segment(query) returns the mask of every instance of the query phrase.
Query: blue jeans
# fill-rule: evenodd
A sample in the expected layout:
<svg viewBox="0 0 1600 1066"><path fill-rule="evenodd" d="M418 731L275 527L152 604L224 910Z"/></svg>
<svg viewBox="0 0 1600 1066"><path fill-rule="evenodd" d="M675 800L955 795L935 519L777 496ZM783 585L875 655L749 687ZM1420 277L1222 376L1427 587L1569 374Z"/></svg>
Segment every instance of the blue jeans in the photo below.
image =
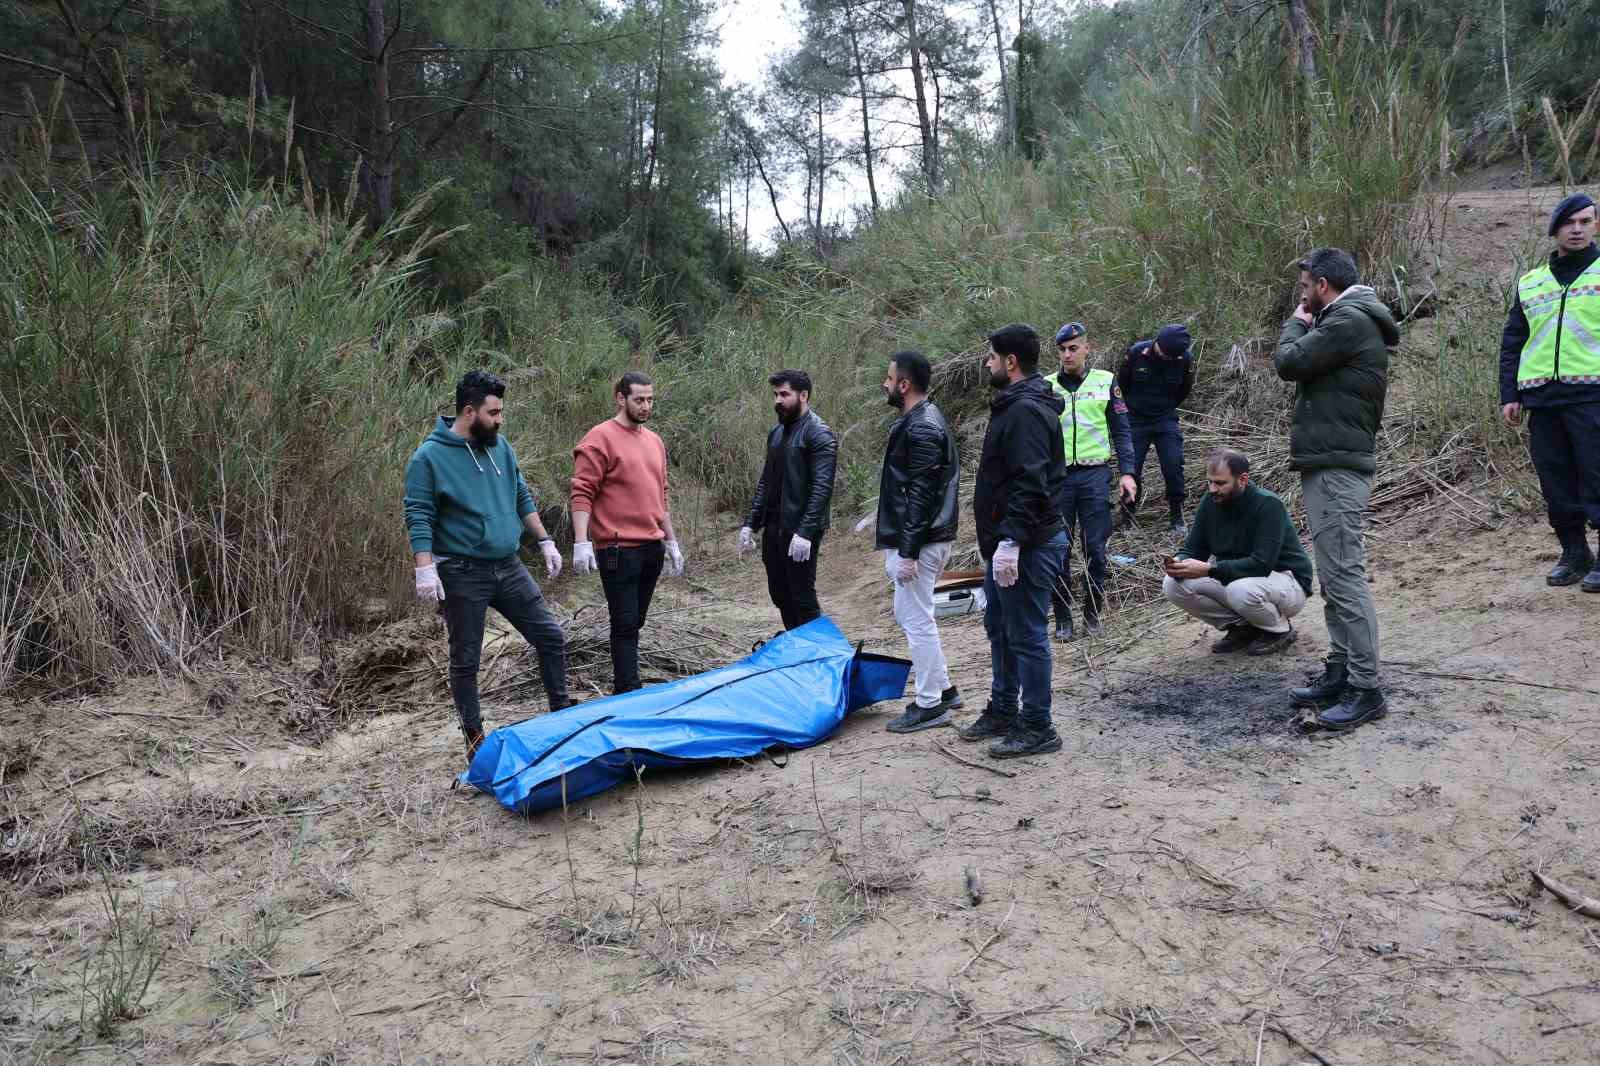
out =
<svg viewBox="0 0 1600 1066"><path fill-rule="evenodd" d="M1068 545L1067 533L1059 532L1043 546L1021 548L1018 581L1007 589L995 583L992 559L986 563L984 586L986 601L984 624L991 647L992 682L990 707L997 716L1013 717L1017 725L1033 733L1051 728L1052 662L1048 630L1051 591L1062 568Z"/></svg>
<svg viewBox="0 0 1600 1066"><path fill-rule="evenodd" d="M1130 415L1130 426L1135 466L1135 479L1139 486L1139 500L1143 499L1143 474L1150 446L1154 443L1165 487L1166 495L1170 505L1180 505L1185 497L1183 465L1183 438L1176 413L1152 419L1144 419Z"/></svg>
<svg viewBox="0 0 1600 1066"><path fill-rule="evenodd" d="M1063 501L1063 520L1069 540L1063 556L1059 579L1052 583L1052 598L1058 618L1066 616L1072 600L1070 540L1075 524L1078 530L1077 540L1086 571L1085 608L1087 616L1098 617L1103 604L1106 569L1106 546L1111 530L1111 507L1108 496L1110 468L1103 464L1094 467L1067 467L1067 491Z"/></svg>

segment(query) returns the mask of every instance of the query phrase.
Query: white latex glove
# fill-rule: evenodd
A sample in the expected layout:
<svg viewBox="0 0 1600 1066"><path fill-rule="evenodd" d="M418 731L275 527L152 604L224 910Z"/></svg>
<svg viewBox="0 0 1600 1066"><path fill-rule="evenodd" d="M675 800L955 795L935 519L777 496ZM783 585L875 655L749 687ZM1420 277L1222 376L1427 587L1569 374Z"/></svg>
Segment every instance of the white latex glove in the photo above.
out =
<svg viewBox="0 0 1600 1066"><path fill-rule="evenodd" d="M992 564L995 582L1001 587L1010 588L1017 582L1019 573L1020 547L1012 540L1008 539L1000 542L992 558Z"/></svg>
<svg viewBox="0 0 1600 1066"><path fill-rule="evenodd" d="M791 540L788 550L788 555L791 560L798 563L803 563L809 560L811 556L812 545L811 541L794 534Z"/></svg>
<svg viewBox="0 0 1600 1066"><path fill-rule="evenodd" d="M558 577L562 569L563 561L560 553L552 539L544 539L539 542L549 577L553 578Z"/></svg>
<svg viewBox="0 0 1600 1066"><path fill-rule="evenodd" d="M416 594L419 599L430 602L439 602L445 600L445 594L443 586L438 574L436 565L430 564L425 566L415 567Z"/></svg>
<svg viewBox="0 0 1600 1066"><path fill-rule="evenodd" d="M592 542L576 542L573 549L572 566L575 574L584 575L594 572L597 568L597 563L593 548Z"/></svg>
<svg viewBox="0 0 1600 1066"><path fill-rule="evenodd" d="M918 568L918 563L916 559L900 556L897 560L894 570L893 577L896 584L908 584L916 579Z"/></svg>
<svg viewBox="0 0 1600 1066"><path fill-rule="evenodd" d="M739 532L739 549L740 555L755 548L755 543L753 531L750 526L743 526Z"/></svg>
<svg viewBox="0 0 1600 1066"><path fill-rule="evenodd" d="M682 576L685 564L684 556L676 540L667 540L664 545L666 560L668 564L668 571L671 576Z"/></svg>

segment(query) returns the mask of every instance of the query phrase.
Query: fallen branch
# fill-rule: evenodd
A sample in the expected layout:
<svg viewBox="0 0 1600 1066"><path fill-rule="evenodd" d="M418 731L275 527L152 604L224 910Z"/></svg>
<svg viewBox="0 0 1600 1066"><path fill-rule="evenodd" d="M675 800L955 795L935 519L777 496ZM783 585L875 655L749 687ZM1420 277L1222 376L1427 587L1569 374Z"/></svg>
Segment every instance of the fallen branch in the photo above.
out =
<svg viewBox="0 0 1600 1066"><path fill-rule="evenodd" d="M1014 900L1007 913L993 934L983 942L976 952L953 976L960 976L983 956L984 952L1000 937L1015 908L1016 904Z"/></svg>
<svg viewBox="0 0 1600 1066"><path fill-rule="evenodd" d="M1016 772L1008 771L969 760L957 755L939 743L933 741L932 746L937 750L954 761L972 768L983 770L1008 778L1013 778L1017 776Z"/></svg>
<svg viewBox="0 0 1600 1066"><path fill-rule="evenodd" d="M411 1003L400 1003L348 1012L351 1017L403 1012L419 1009L450 997L450 993L442 993L423 1000Z"/></svg>
<svg viewBox="0 0 1600 1066"><path fill-rule="evenodd" d="M1584 1021L1574 1022L1552 1027L1542 1027L1540 1030L1541 1035L1548 1036L1569 1029L1586 1027L1600 1022L1600 1017Z"/></svg>
<svg viewBox="0 0 1600 1066"><path fill-rule="evenodd" d="M1584 895L1580 892L1534 869L1531 874L1537 885L1549 891L1575 912L1593 918L1600 919L1600 901Z"/></svg>
<svg viewBox="0 0 1600 1066"><path fill-rule="evenodd" d="M1304 1051L1323 1066L1334 1066L1334 1063L1310 1046L1303 1040L1278 1023L1274 1022L1268 1024L1268 1028L1284 1037Z"/></svg>

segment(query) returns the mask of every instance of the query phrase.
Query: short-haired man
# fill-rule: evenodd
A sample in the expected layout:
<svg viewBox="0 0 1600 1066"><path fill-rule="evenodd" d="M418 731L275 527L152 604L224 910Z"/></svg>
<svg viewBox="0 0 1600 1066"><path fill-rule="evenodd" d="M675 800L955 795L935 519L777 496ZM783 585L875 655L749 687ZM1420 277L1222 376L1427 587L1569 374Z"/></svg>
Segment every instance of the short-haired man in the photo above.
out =
<svg viewBox="0 0 1600 1066"><path fill-rule="evenodd" d="M1600 592L1600 570L1588 545L1585 524L1600 530L1600 265L1600 251L1594 242L1598 209L1589 195L1578 193L1564 198L1551 213L1548 231L1557 244L1549 259L1522 276L1503 331L1499 379L1501 414L1507 426L1516 426L1525 408L1529 418L1529 447L1547 507L1547 517L1561 544L1561 557L1546 579L1550 586L1567 586L1580 581L1584 592Z"/></svg>
<svg viewBox="0 0 1600 1066"><path fill-rule="evenodd" d="M815 588L817 561L823 535L829 526L838 444L833 432L810 407L812 381L804 370L784 369L769 376L778 423L769 433L765 463L739 541L740 552L754 548L754 531L762 531L761 549L770 599L779 610L785 630L797 628L821 616Z"/></svg>
<svg viewBox="0 0 1600 1066"><path fill-rule="evenodd" d="M1126 351L1116 376L1129 411L1135 478L1142 499L1144 470L1151 444L1155 446L1169 510L1169 530L1180 537L1187 533L1182 511L1185 497L1182 433L1176 412L1192 391L1194 375L1189 331L1181 322L1164 325L1153 339L1136 341ZM1123 518L1128 521L1139 504L1124 508Z"/></svg>
<svg viewBox="0 0 1600 1066"><path fill-rule="evenodd" d="M1065 458L1060 420L1066 404L1038 373L1040 339L1033 327L1014 323L990 333L987 369L994 394L977 474L973 501L980 554L986 560L984 625L991 647L991 698L979 718L957 731L963 741L999 738L987 751L994 758L1011 758L1057 751L1063 744L1052 723L1052 665L1048 626L1051 592L1063 565L1068 540L1059 509L1065 486Z"/></svg>
<svg viewBox="0 0 1600 1066"><path fill-rule="evenodd" d="M1116 459L1120 497L1125 504L1133 502L1136 489L1128 412L1115 377L1107 370L1087 367L1092 350L1084 325L1073 321L1062 326L1054 336L1060 359L1060 368L1043 379L1063 401L1061 424L1066 471L1060 507L1069 544L1059 579L1052 588L1057 640L1065 641L1073 638L1070 542L1075 524L1085 567L1083 584L1085 628L1091 636L1100 634L1106 572L1106 545L1112 528L1111 505L1107 494L1111 459Z"/></svg>
<svg viewBox="0 0 1600 1066"><path fill-rule="evenodd" d="M903 351L892 354L883 386L888 404L902 413L889 432L881 473L875 545L884 551L885 568L894 585L893 611L910 647L916 696L885 728L892 733L912 732L949 723L951 711L964 705L957 689L951 682L934 615L934 587L950 556L959 523L959 449L940 409L927 397L931 382L931 364L920 352Z"/></svg>
<svg viewBox="0 0 1600 1066"><path fill-rule="evenodd" d="M516 556L524 529L538 539L549 576L559 575L562 557L545 529L509 441L503 439L505 383L495 375L478 369L462 376L456 387L456 416L438 418L435 428L411 456L405 471L404 508L414 560L417 596L427 602L442 601L449 642L449 681L470 762L483 738L477 679L487 610L492 605L536 649L550 710L568 706L564 634L532 576Z"/></svg>
<svg viewBox="0 0 1600 1066"><path fill-rule="evenodd" d="M1322 675L1306 687L1293 690L1290 698L1297 706L1324 707L1315 720L1326 729L1349 729L1382 716L1387 711L1378 675L1378 624L1366 573L1362 530L1375 470L1375 443L1385 404L1389 347L1399 343L1399 326L1371 287L1359 284L1354 260L1346 251L1322 247L1299 261L1301 301L1283 326L1273 360L1280 378L1297 383L1290 435L1290 467L1302 472L1302 491L1323 596L1330 649Z"/></svg>
<svg viewBox="0 0 1600 1066"><path fill-rule="evenodd" d="M614 693L629 692L641 686L638 670L639 635L664 565L674 577L683 573L684 559L673 530L668 497L667 456L662 439L645 425L653 413L653 383L647 375L637 371L623 374L614 390L615 415L588 431L574 449L574 474L571 485L571 514L574 531L573 570L580 575L599 570L609 614Z"/></svg>
<svg viewBox="0 0 1600 1066"><path fill-rule="evenodd" d="M1285 505L1277 495L1250 483L1248 458L1238 451L1223 448L1207 458L1208 493L1199 506L1185 542L1174 558L1164 562L1163 596L1190 615L1224 631L1224 636L1212 646L1212 652L1263 655L1286 649L1296 638L1290 620L1304 608L1311 589L1312 566Z"/></svg>

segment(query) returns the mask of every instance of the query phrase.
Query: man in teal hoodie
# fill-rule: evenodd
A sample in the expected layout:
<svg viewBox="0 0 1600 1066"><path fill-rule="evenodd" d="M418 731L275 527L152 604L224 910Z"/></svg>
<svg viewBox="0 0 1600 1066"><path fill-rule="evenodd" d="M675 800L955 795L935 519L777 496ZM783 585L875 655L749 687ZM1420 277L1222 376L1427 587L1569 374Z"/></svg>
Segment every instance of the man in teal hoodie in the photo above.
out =
<svg viewBox="0 0 1600 1066"><path fill-rule="evenodd" d="M441 603L449 637L449 683L464 735L469 764L483 739L477 680L487 609L493 606L535 647L551 711L568 705L564 634L532 576L516 555L524 528L538 540L550 577L559 575L563 559L543 525L510 443L498 436L504 421L504 382L492 373L476 370L466 373L456 385L456 417L440 417L432 433L414 452L406 467L404 507L415 565L417 597Z"/></svg>

